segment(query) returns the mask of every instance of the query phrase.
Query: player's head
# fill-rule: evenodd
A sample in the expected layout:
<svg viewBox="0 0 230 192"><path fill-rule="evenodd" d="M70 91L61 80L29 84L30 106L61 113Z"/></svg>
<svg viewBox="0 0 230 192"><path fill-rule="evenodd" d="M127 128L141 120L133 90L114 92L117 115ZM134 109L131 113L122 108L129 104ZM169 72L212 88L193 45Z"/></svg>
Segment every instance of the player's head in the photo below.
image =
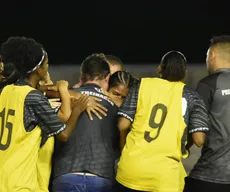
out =
<svg viewBox="0 0 230 192"><path fill-rule="evenodd" d="M4 71L4 66L0 55L0 82L2 82L2 80L4 77L2 75L3 69Z"/></svg>
<svg viewBox="0 0 230 192"><path fill-rule="evenodd" d="M160 64L158 68L158 72L160 75L160 77L169 81L183 81L185 77L186 73L186 68L187 62L185 57L181 52L175 51L170 51L163 56Z"/></svg>
<svg viewBox="0 0 230 192"><path fill-rule="evenodd" d="M46 52L43 48L41 44L37 43L34 39L30 38L22 37L10 37L6 42L2 44L1 49L1 54L4 65L6 65L10 63L14 65L17 69L20 74L21 77L26 78L30 78L32 77L37 80L37 81L42 80L46 77L48 70L48 56Z"/></svg>
<svg viewBox="0 0 230 192"><path fill-rule="evenodd" d="M112 74L118 71L122 71L123 69L123 64L121 60L117 57L112 55L105 55L106 58L110 66L110 73Z"/></svg>
<svg viewBox="0 0 230 192"><path fill-rule="evenodd" d="M217 36L211 39L209 48L207 52L206 62L208 71L211 73L215 72L217 69L222 68L230 68L230 36L228 35L220 35L222 36Z"/></svg>
<svg viewBox="0 0 230 192"><path fill-rule="evenodd" d="M99 54L95 53L87 57L83 62L81 66L81 79L84 83L91 82L96 82L105 90L107 90L108 86L108 83L110 75L110 70L108 62L105 57L103 53Z"/></svg>
<svg viewBox="0 0 230 192"><path fill-rule="evenodd" d="M9 63L5 65L4 66L4 67L0 75L0 79L1 87L2 88L7 85L12 84L17 82L17 81L20 77L20 75L14 64L10 63Z"/></svg>
<svg viewBox="0 0 230 192"><path fill-rule="evenodd" d="M129 90L133 84L134 83L134 79L130 73L125 71L118 71L116 72L110 76L109 83L109 89L108 91L115 96L122 98L126 97L128 95L129 91Z"/></svg>

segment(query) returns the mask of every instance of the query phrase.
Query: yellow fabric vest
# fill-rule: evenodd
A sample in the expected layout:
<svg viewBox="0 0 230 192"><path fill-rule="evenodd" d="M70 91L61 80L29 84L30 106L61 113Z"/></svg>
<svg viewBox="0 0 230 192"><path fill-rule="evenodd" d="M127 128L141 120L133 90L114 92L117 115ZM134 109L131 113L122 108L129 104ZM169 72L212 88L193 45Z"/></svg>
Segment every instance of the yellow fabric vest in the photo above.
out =
<svg viewBox="0 0 230 192"><path fill-rule="evenodd" d="M38 153L40 148L41 140L41 129L38 127L34 128L32 132L26 132L24 125L24 105L25 99L28 93L34 89L28 86L21 86L9 85L4 88L0 97L0 126L1 130L0 135L0 191L3 192L33 192L38 191L37 172L36 166L38 158Z"/></svg>
<svg viewBox="0 0 230 192"><path fill-rule="evenodd" d="M0 161L0 191L9 192L48 192L48 189L50 178L52 164L51 163L54 146L54 137L50 137L40 149L41 139L41 129L37 126L30 132L26 132L24 125L24 103L26 97L30 91L35 90L29 86L21 86L9 85L4 88L0 97Z"/></svg>
<svg viewBox="0 0 230 192"><path fill-rule="evenodd" d="M39 152L38 160L37 164L38 176L39 192L48 192L50 178L52 166L52 157L54 149L54 137L50 137L46 142L41 148Z"/></svg>
<svg viewBox="0 0 230 192"><path fill-rule="evenodd" d="M131 130L127 137L125 146L122 152L121 158L118 167L117 177L116 178L118 182L127 187L136 190L159 192L181 192L184 185L184 178L186 175L181 161L182 157L181 146L181 140L186 127L182 114L182 96L184 84L180 82L171 82L158 78L143 78L139 89L137 109L134 120L132 124Z"/></svg>

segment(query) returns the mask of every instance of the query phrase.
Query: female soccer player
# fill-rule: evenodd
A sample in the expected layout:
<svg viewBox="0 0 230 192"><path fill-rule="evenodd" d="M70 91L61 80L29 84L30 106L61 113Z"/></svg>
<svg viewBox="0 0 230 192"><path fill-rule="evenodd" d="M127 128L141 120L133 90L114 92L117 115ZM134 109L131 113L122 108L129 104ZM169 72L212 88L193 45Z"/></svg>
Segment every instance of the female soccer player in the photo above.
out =
<svg viewBox="0 0 230 192"><path fill-rule="evenodd" d="M14 64L20 75L20 79L17 83L9 85L3 88L0 99L0 116L2 120L0 124L1 125L0 146L0 191L10 192L19 190L24 191L39 191L39 174L37 170L37 165L39 153L41 145L45 143L46 139L55 135L61 142L66 142L74 129L79 115L86 109L87 97L83 95L80 100L76 100L72 108L72 113L65 124L59 120L58 115L62 114L61 110L57 115L50 105L46 97L41 92L36 89L39 81L44 79L46 77L48 70L48 56L44 48L33 39L22 37L11 37L1 46L1 54L4 65L6 66L10 63ZM58 88L66 107L70 107L70 97L68 94L67 83L63 81L59 83Z"/></svg>

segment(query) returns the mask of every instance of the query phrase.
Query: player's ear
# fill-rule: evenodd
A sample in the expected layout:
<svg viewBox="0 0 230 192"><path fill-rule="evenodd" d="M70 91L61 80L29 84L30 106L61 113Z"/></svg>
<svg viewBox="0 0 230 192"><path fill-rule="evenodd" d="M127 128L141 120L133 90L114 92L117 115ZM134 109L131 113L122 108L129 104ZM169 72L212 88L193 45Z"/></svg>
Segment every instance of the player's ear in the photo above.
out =
<svg viewBox="0 0 230 192"><path fill-rule="evenodd" d="M181 81L184 82L187 78L187 70L185 70L185 75L183 80Z"/></svg>
<svg viewBox="0 0 230 192"><path fill-rule="evenodd" d="M217 49L211 49L209 50L210 56L210 57L212 60L216 57L216 53L215 50Z"/></svg>
<svg viewBox="0 0 230 192"><path fill-rule="evenodd" d="M160 64L157 69L157 73L160 74L162 73L162 68Z"/></svg>
<svg viewBox="0 0 230 192"><path fill-rule="evenodd" d="M80 74L79 80L79 84L82 85L84 83L82 79L82 71Z"/></svg>
<svg viewBox="0 0 230 192"><path fill-rule="evenodd" d="M106 76L105 81L108 82L109 82L110 74L110 73Z"/></svg>

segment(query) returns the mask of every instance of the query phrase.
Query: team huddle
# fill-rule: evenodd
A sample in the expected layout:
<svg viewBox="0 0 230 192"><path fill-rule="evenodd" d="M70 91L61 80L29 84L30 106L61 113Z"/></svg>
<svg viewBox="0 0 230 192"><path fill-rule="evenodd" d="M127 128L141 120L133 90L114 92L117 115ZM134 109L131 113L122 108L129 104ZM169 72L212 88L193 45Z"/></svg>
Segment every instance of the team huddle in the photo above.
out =
<svg viewBox="0 0 230 192"><path fill-rule="evenodd" d="M120 59L112 55L96 54L89 55L81 64L79 82L70 89L67 81L63 80L53 83L48 72L48 54L42 45L38 43L33 39L24 37L11 37L2 44L0 52L0 159L0 192L133 192L218 192L230 192L230 117L230 60L230 36L215 36L211 41L207 54L206 62L209 75L198 82L195 89L189 88L184 82L186 75L187 62L185 57L180 51L170 51L163 56L157 70L159 77L144 78L138 79L128 72L123 70L123 65ZM201 156L188 176L181 161L189 156L189 148L194 145L202 148Z"/></svg>

